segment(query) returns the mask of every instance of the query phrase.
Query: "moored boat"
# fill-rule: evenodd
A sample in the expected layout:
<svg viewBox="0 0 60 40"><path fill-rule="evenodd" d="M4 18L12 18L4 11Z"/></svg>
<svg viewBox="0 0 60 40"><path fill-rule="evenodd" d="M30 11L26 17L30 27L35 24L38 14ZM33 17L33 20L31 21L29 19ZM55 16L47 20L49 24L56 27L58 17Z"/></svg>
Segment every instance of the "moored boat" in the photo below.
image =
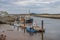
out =
<svg viewBox="0 0 60 40"><path fill-rule="evenodd" d="M26 19L26 23L33 23L33 19L32 18L27 20Z"/></svg>
<svg viewBox="0 0 60 40"><path fill-rule="evenodd" d="M42 27L37 26L33 26L33 29L37 31L38 32L45 32L45 29L40 28Z"/></svg>
<svg viewBox="0 0 60 40"><path fill-rule="evenodd" d="M38 32L37 31L30 27L28 27L27 26L26 31L32 33Z"/></svg>
<svg viewBox="0 0 60 40"><path fill-rule="evenodd" d="M34 33L39 32L45 32L45 30L40 28L40 27L35 26L33 27L27 27L26 30L28 32Z"/></svg>
<svg viewBox="0 0 60 40"><path fill-rule="evenodd" d="M29 16L23 16L25 17L20 16L19 21L23 23L33 23L33 18L32 18Z"/></svg>
<svg viewBox="0 0 60 40"><path fill-rule="evenodd" d="M32 27L27 27L26 31L27 29L27 32L37 33L35 32L45 32L44 28L37 26L36 22Z"/></svg>

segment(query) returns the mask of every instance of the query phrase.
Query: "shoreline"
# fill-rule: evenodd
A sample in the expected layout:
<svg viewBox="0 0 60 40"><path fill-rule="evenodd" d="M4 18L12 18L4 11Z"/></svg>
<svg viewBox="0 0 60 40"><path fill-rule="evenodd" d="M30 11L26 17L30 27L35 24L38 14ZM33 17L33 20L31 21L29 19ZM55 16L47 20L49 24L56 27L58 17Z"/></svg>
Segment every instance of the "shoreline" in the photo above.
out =
<svg viewBox="0 0 60 40"><path fill-rule="evenodd" d="M34 16L37 17L47 18L56 19L60 19L60 17L53 17L41 16Z"/></svg>
<svg viewBox="0 0 60 40"><path fill-rule="evenodd" d="M60 19L60 14L38 14L34 15L31 15L37 17L48 18L56 19Z"/></svg>
<svg viewBox="0 0 60 40"><path fill-rule="evenodd" d="M28 15L29 16L30 15L30 16L34 16L34 17L51 18L51 19L60 19L60 14L17 14L17 15L16 14L12 14L8 16L0 17L0 23L4 24L3 23L7 23L10 24L11 22L14 22L14 21L16 17L19 17L19 16L27 16ZM12 15L12 16L11 16Z"/></svg>

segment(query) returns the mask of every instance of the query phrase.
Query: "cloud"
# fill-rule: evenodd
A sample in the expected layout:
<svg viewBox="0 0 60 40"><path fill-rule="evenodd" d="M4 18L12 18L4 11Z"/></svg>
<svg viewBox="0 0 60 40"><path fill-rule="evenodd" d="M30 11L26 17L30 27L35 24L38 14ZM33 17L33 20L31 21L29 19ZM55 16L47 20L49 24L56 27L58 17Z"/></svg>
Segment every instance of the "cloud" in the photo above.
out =
<svg viewBox="0 0 60 40"><path fill-rule="evenodd" d="M36 5L41 4L47 4L51 2L41 2L33 0L29 0L31 1L21 1L13 2L13 4L18 5L24 6L31 5L35 5L38 4Z"/></svg>
<svg viewBox="0 0 60 40"><path fill-rule="evenodd" d="M0 0L0 10L5 10L9 12L10 13L26 13L29 8L31 11L31 12L36 13L60 13L60 1L58 0Z"/></svg>

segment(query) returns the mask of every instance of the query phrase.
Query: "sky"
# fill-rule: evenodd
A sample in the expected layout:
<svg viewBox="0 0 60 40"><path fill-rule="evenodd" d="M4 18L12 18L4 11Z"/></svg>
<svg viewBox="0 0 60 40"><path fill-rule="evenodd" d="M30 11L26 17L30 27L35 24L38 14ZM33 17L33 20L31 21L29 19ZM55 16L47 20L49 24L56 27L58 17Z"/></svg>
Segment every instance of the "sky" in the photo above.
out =
<svg viewBox="0 0 60 40"><path fill-rule="evenodd" d="M23 14L21 13L25 14L23 13L28 14L29 12L30 9L30 13L39 13L37 14L43 13L56 14L60 13L60 0L0 0L0 11L6 11L10 14Z"/></svg>

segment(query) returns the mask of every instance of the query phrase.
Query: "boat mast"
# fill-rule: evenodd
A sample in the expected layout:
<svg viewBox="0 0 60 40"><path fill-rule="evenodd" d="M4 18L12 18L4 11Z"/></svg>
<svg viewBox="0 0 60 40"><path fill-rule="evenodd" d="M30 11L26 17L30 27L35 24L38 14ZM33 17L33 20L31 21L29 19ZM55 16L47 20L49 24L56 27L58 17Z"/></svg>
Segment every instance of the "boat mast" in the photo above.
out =
<svg viewBox="0 0 60 40"><path fill-rule="evenodd" d="M30 8L28 12L29 14L30 17Z"/></svg>

